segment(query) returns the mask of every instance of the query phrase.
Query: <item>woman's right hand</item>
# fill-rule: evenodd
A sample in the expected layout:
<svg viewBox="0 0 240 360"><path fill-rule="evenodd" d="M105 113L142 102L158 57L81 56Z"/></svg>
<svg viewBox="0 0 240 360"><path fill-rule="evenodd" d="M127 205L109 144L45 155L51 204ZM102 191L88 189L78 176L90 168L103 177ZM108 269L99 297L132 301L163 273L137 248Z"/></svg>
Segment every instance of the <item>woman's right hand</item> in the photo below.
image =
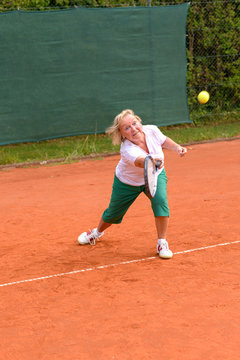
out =
<svg viewBox="0 0 240 360"><path fill-rule="evenodd" d="M154 159L155 164L158 168L159 169L163 168L164 164L164 160L161 158L154 158Z"/></svg>

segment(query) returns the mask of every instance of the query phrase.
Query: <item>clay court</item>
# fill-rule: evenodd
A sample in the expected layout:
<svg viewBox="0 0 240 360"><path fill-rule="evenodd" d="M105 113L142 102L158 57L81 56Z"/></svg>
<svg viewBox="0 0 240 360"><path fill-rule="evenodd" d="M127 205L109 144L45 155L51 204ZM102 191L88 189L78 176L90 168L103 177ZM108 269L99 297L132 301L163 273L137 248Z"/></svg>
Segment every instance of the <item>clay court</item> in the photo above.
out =
<svg viewBox="0 0 240 360"><path fill-rule="evenodd" d="M99 219L109 202L114 172L119 156L114 156L93 160L85 160L73 164L5 169L0 171L1 258L0 289L1 322L0 333L0 360L7 360L163 360L236 360L240 358L240 281L240 227L239 223L240 201L240 140L190 145L186 158L180 158L174 153L165 151L165 165L168 178L168 190L171 215L168 236L170 247L174 254L172 260L161 260L156 253L156 238L154 222L149 200L143 193L127 213L121 225L112 226L95 246L78 246L77 239L79 234L97 225Z"/></svg>

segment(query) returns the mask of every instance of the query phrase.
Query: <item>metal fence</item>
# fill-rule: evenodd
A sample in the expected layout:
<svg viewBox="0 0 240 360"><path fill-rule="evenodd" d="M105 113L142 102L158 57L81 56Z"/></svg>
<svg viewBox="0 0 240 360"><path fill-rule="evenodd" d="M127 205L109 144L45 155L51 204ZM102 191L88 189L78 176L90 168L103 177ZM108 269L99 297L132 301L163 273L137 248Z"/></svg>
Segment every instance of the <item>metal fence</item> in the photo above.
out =
<svg viewBox="0 0 240 360"><path fill-rule="evenodd" d="M188 65L187 74L187 85L189 109L192 120L196 122L204 122L211 121L216 117L223 117L235 120L240 120L240 0L227 0L213 1L202 0L198 1L191 1L188 13L186 35L186 41ZM209 91L210 97L210 101L204 105L200 105L197 99L197 94L203 90ZM172 2L164 1L159 2L153 0L147 4L157 6L183 3L181 0L176 0Z"/></svg>
<svg viewBox="0 0 240 360"><path fill-rule="evenodd" d="M196 121L210 119L214 116L222 116L240 119L240 1L213 1L205 2L201 2L192 2L189 11L187 29L187 46L188 68L187 76L188 96L189 107L192 119ZM197 100L197 94L202 90L207 90L210 95L210 101L205 105L200 105Z"/></svg>
<svg viewBox="0 0 240 360"><path fill-rule="evenodd" d="M189 109L191 118L196 122L201 121L207 121L212 118L222 116L235 119L240 119L240 0L209 0L202 0L198 1L189 1L190 4L187 21L187 30L186 39L188 66L187 71L187 85ZM180 0L168 1L140 0L42 0L21 0L21 9L30 10L46 10L64 8L75 6L102 7L133 6L156 6L180 4L186 1ZM0 0L0 11L19 9L19 1L15 1ZM210 95L210 101L204 105L200 105L197 100L197 95L202 90L207 90Z"/></svg>

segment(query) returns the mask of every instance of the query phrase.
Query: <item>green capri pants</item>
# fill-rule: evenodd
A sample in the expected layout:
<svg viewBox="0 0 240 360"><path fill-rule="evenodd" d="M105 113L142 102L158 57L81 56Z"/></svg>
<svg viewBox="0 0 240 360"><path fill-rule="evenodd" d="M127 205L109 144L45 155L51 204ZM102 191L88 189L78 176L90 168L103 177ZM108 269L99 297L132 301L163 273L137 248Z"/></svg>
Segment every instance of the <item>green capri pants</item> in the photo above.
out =
<svg viewBox="0 0 240 360"><path fill-rule="evenodd" d="M128 209L140 194L143 192L146 194L145 189L145 185L139 186L134 186L126 184L120 181L115 174L111 198L109 206L104 212L102 218L104 222L114 224L118 224L122 222L123 217L126 213ZM167 178L166 173L164 168L161 173L158 177L157 190L155 195L151 202L152 209L155 217L161 216L165 216L169 217L169 210L167 198Z"/></svg>

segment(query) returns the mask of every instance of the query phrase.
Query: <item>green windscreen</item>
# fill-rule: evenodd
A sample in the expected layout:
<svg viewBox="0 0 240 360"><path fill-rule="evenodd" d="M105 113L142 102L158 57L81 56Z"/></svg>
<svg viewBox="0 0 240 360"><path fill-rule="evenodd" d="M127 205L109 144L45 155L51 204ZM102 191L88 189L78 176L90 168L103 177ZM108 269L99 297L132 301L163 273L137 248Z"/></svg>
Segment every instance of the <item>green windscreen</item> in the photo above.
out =
<svg viewBox="0 0 240 360"><path fill-rule="evenodd" d="M186 94L186 73L187 69L185 37L188 4L152 7L108 8L79 8L67 10L35 12L19 11L0 14L0 144L42 140L52 138L81 134L102 133L112 122L114 117L124 109L130 108L142 118L144 124L154 124L159 126L190 122Z"/></svg>

